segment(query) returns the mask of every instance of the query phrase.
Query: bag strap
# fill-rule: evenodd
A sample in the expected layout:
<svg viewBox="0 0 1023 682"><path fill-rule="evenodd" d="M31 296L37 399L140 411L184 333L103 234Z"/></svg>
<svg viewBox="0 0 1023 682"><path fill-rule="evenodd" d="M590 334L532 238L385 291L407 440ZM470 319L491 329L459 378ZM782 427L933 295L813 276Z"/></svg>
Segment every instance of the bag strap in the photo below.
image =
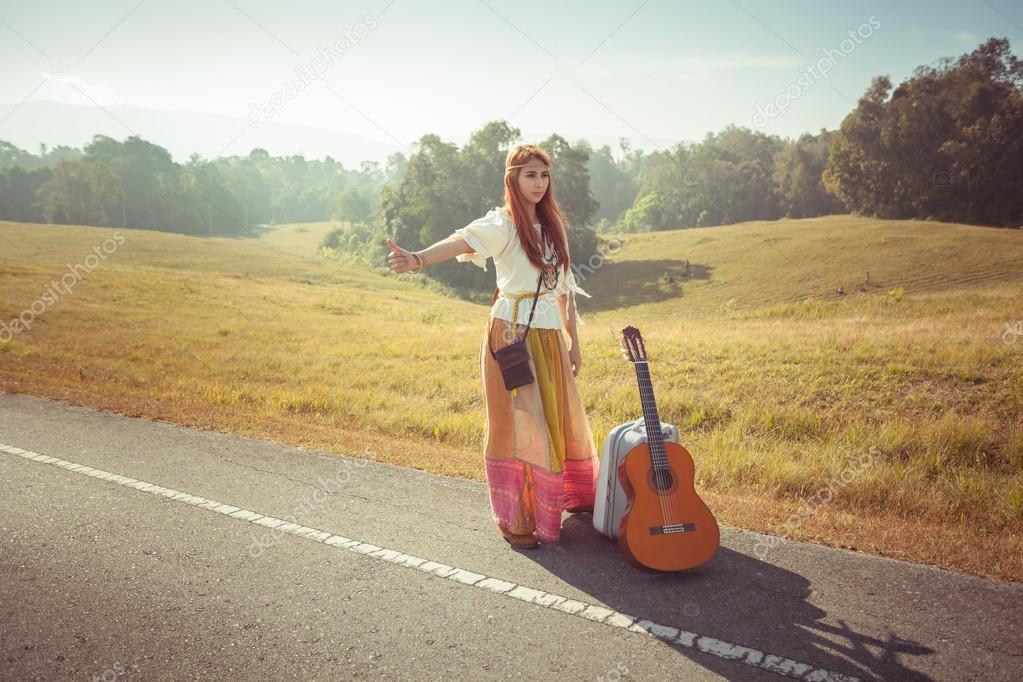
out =
<svg viewBox="0 0 1023 682"><path fill-rule="evenodd" d="M527 321L526 330L527 334L534 314L543 277L543 273L542 270L538 278L537 289L534 295L531 310L529 317Z"/></svg>

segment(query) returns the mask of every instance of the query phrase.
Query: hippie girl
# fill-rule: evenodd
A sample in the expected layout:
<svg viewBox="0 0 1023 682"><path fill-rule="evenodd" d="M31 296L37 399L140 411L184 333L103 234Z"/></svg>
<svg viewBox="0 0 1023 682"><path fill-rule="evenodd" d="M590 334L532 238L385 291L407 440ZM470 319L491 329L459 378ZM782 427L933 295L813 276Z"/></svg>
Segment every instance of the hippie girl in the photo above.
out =
<svg viewBox="0 0 1023 682"><path fill-rule="evenodd" d="M590 297L577 284L570 266L566 222L553 192L550 155L533 145L520 145L510 150L505 160L504 203L437 243L412 253L388 238L388 266L396 273L421 273L425 268L449 259L473 263L486 270L486 258L494 259L497 286L481 341L479 357L486 416L484 459L492 516L506 542L521 549L559 540L562 512L592 512L599 469L599 457L576 382L582 363L576 324L575 293ZM515 355L522 359L513 371L509 366L508 358ZM572 344L566 345L565 330Z"/></svg>

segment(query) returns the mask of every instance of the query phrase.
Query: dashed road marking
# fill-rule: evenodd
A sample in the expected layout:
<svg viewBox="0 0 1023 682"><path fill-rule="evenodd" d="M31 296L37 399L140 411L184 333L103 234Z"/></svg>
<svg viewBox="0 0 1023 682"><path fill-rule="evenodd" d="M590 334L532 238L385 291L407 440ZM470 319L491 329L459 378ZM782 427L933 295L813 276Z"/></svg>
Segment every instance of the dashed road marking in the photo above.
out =
<svg viewBox="0 0 1023 682"><path fill-rule="evenodd" d="M251 523L337 547L475 587L596 622L653 637L662 641L808 682L860 682L857 678L744 646L633 616L600 605L587 603L419 557L335 534L162 486L0 443L0 451L88 476L202 508Z"/></svg>

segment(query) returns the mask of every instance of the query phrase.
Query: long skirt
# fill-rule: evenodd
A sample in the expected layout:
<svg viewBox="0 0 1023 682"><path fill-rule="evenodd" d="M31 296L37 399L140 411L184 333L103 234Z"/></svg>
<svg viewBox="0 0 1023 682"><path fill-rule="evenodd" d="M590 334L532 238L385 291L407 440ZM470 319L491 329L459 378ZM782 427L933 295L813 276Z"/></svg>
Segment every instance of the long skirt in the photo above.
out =
<svg viewBox="0 0 1023 682"><path fill-rule="evenodd" d="M559 539L563 511L570 507L593 505L599 468L599 456L571 366L567 346L561 329L529 328L526 339L534 381L511 392L505 387L499 366L487 347L487 338L495 350L520 337L525 326L519 323L515 337L508 321L489 316L480 349L480 361L487 425L484 443L484 460L493 520L501 527L515 534L533 534L542 541L554 542Z"/></svg>

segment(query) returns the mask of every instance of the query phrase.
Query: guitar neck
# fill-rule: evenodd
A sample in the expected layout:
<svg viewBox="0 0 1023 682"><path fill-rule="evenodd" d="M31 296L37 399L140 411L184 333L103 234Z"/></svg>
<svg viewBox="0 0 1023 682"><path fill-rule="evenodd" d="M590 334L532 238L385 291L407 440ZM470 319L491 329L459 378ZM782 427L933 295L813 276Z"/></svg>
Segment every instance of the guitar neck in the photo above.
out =
<svg viewBox="0 0 1023 682"><path fill-rule="evenodd" d="M646 360L637 360L634 362L645 425L647 440L653 465L657 467L667 467L668 463L664 448L663 436L647 362Z"/></svg>

